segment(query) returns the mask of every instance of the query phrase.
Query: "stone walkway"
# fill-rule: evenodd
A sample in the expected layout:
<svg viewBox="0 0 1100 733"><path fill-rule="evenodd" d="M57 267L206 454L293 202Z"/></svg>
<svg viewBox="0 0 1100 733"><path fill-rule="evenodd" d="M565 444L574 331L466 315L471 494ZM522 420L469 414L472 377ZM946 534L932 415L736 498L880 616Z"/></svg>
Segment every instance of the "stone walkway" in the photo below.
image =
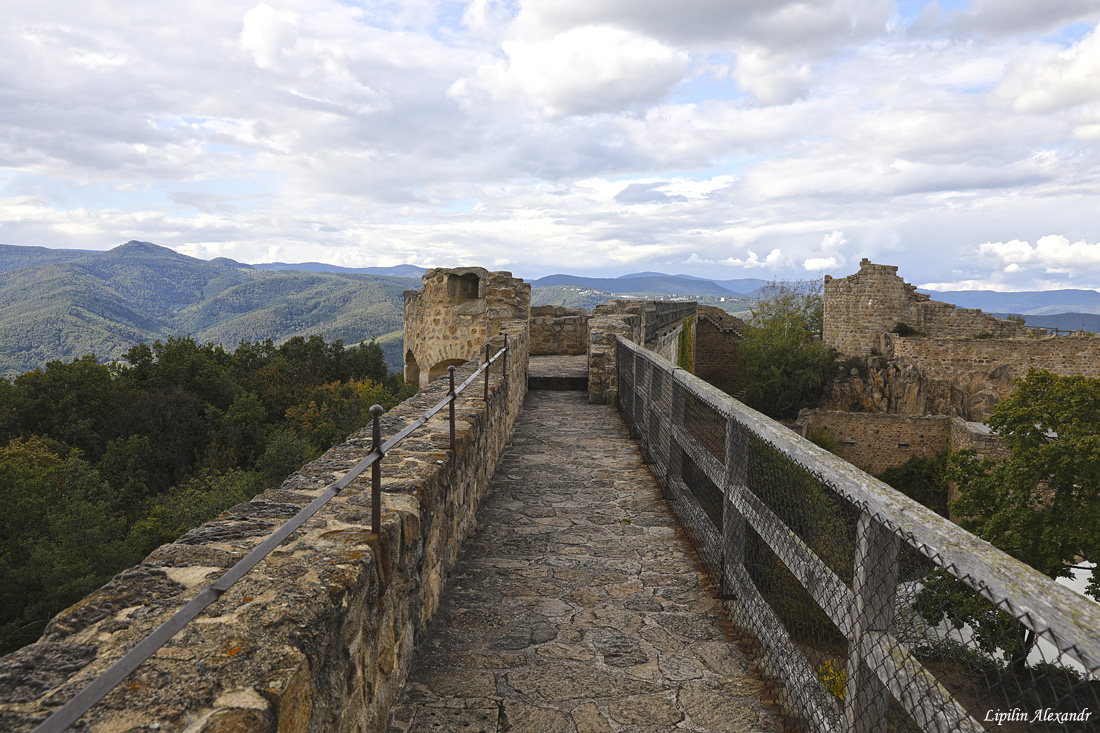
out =
<svg viewBox="0 0 1100 733"><path fill-rule="evenodd" d="M441 609L421 645L408 682L391 716L390 733L465 732L589 733L683 731L782 731L780 721L760 702L760 683L746 672L746 662L737 648L726 640L721 605L700 582L701 570L674 529L675 521L659 497L659 490L614 407L589 405L584 392L530 392L511 444L496 471L489 496L478 515L479 529L469 540L449 582Z"/></svg>

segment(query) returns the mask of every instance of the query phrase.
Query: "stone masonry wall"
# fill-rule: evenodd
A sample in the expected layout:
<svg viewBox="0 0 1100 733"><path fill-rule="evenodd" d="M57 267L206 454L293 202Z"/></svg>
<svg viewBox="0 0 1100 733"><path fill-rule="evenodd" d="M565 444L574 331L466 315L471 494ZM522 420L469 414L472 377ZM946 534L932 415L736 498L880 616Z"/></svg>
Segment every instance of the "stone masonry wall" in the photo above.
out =
<svg viewBox="0 0 1100 733"><path fill-rule="evenodd" d="M484 345L489 338L499 333L503 322L514 320L528 321L530 308L530 285L506 272L490 272L482 268L429 269L423 276L423 288L419 291L406 291L404 310L405 380L424 386L434 377L444 373L447 363L460 363L483 353Z"/></svg>
<svg viewBox="0 0 1100 733"><path fill-rule="evenodd" d="M843 458L862 470L874 475L880 474L888 468L901 465L914 456L929 458L940 452L947 452L952 419L947 416L925 416L921 417L872 413L859 413L818 410L805 410L799 417L804 438L811 430L827 429L841 443L837 452Z"/></svg>
<svg viewBox="0 0 1100 733"><path fill-rule="evenodd" d="M584 308L573 309L551 305L530 307L531 355L578 355L586 353L588 346L587 312Z"/></svg>
<svg viewBox="0 0 1100 733"><path fill-rule="evenodd" d="M865 374L853 367L851 377L835 380L820 407L827 409L916 415L947 414L969 421L982 422L988 418L998 403L1014 391L1016 380L1025 376L1029 368L1041 368L1065 376L1078 375L1093 377L1100 375L1100 337L1089 335L1012 339L951 339L905 338L885 333L880 340L880 355L867 358Z"/></svg>
<svg viewBox="0 0 1100 733"><path fill-rule="evenodd" d="M474 525L476 510L524 401L529 341L526 319L499 324L512 343L506 383L501 377L501 361L493 364L488 415L479 381L458 397L457 455L450 454L445 409L386 456L382 463L383 533L371 534L369 469L86 715L83 729L97 733L156 730L195 733L332 731L337 733L384 732L389 708L406 675L414 645L437 608L445 576ZM0 660L0 731L26 731L70 697L370 452L369 430L364 429L287 479L281 487L262 494L161 548L52 620L41 640ZM446 380L438 380L382 417L383 440L396 433L446 394ZM477 366L469 363L458 370L463 379ZM504 335L493 337L494 350L504 343Z"/></svg>
<svg viewBox="0 0 1100 733"><path fill-rule="evenodd" d="M589 401L594 404L615 404L617 399L616 336L620 336L635 343L642 343L644 339L644 303L640 301L615 300L598 306L591 311L588 322L589 335L588 356L588 379Z"/></svg>
<svg viewBox="0 0 1100 733"><path fill-rule="evenodd" d="M697 308L695 349L694 358L694 374L729 394L735 394L744 388L744 374L739 364L739 351L745 325L743 321L716 307L699 304Z"/></svg>
<svg viewBox="0 0 1100 733"><path fill-rule="evenodd" d="M825 275L823 341L847 356L867 356L877 348L881 334L893 330L900 321L931 337L972 338L985 333L1000 338L1022 336L1027 333L1026 327L1020 322L997 319L977 309L969 309L931 300L897 275L897 266L873 264L864 257L857 273L839 280Z"/></svg>
<svg viewBox="0 0 1100 733"><path fill-rule="evenodd" d="M675 362L677 357L679 335L683 327L683 320L674 311L687 308L687 312L693 312L689 304L658 301L615 300L599 305L591 311L588 322L589 334L588 357L589 379L589 401L596 404L615 404L617 399L617 377L615 357L615 336L621 336ZM658 327L652 340L646 340L647 318L651 319L650 328L656 323Z"/></svg>
<svg viewBox="0 0 1100 733"><path fill-rule="evenodd" d="M900 363L912 364L929 378L949 380L959 383L967 382L973 374L1008 368L1013 379L1025 376L1029 368L1040 368L1063 376L1080 375L1091 377L1100 376L1100 337L1089 335L1006 340L990 339L961 340L940 338L901 338L889 333L882 340L883 355Z"/></svg>
<svg viewBox="0 0 1100 733"><path fill-rule="evenodd" d="M951 422L950 439L951 452L973 449L980 457L1008 458L1009 452L1003 438L999 435L992 432L988 426L982 423L965 421L954 417Z"/></svg>

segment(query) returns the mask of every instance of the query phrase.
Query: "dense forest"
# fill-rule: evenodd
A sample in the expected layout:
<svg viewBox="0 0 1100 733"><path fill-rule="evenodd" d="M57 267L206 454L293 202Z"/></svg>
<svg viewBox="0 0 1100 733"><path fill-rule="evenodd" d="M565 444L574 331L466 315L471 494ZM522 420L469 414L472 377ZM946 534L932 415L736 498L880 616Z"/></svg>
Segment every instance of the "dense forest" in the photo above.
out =
<svg viewBox="0 0 1100 733"><path fill-rule="evenodd" d="M287 475L367 423L369 406L377 403L388 409L416 391L395 375L388 375L381 347L374 341L350 347L315 336L295 337L278 346L271 340L240 343L235 352L187 337L134 345L120 362L103 365L91 354L67 362L57 361L10 379L0 378L0 566L0 654L37 640L50 617L109 580L117 572L140 561L148 552L233 505L283 481Z"/></svg>

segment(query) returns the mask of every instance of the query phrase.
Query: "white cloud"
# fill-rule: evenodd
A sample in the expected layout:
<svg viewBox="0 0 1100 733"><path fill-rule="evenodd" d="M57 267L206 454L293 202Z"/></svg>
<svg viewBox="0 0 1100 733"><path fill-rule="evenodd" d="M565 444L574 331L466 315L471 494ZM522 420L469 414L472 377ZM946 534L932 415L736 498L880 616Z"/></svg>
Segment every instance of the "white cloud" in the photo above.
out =
<svg viewBox="0 0 1100 733"><path fill-rule="evenodd" d="M751 268L775 268L782 264L783 258L780 249L776 248L771 250L764 260L760 260L756 252L749 250L747 252L747 257L741 258L729 257L719 263L729 266Z"/></svg>
<svg viewBox="0 0 1100 733"><path fill-rule="evenodd" d="M1035 54L1041 57L1017 61L1009 69L996 91L1000 96L1009 100L1016 111L1028 113L1046 113L1093 102L1100 102L1100 29L1095 29L1075 44L1050 56L1047 48Z"/></svg>
<svg viewBox="0 0 1100 733"><path fill-rule="evenodd" d="M1039 238L1034 246L1026 241L1014 240L1006 242L987 242L978 247L980 253L996 259L1005 265L1005 272L1015 273L1021 271L1023 265L1038 265L1047 272L1069 274L1077 268L1100 266L1100 242L1091 244L1083 240L1072 242L1065 236L1052 234Z"/></svg>
<svg viewBox="0 0 1100 733"><path fill-rule="evenodd" d="M835 272L846 264L846 259L842 253L842 249L848 242L842 231L834 230L824 236L819 246L821 256L807 258L803 262L803 268L808 271L818 272L827 270Z"/></svg>
<svg viewBox="0 0 1100 733"><path fill-rule="evenodd" d="M240 40L242 46L250 52L256 65L263 69L277 69L284 65L288 51L293 47L297 34L298 14L288 11L278 11L265 3L261 3L244 14Z"/></svg>
<svg viewBox="0 0 1100 733"><path fill-rule="evenodd" d="M496 99L516 93L526 96L545 114L555 116L619 111L625 109L642 108L663 98L674 84L682 78L690 60L686 53L674 50L651 38L610 26L583 26L565 31L545 40L531 39L504 41L502 47L508 58L507 64L495 62L480 67L475 80L465 80L453 87L455 95L461 97L468 93L471 86L484 88Z"/></svg>
<svg viewBox="0 0 1100 733"><path fill-rule="evenodd" d="M803 261L803 267L808 271L817 271L830 270L834 271L839 267L839 263L835 257L817 257L815 258L809 258Z"/></svg>

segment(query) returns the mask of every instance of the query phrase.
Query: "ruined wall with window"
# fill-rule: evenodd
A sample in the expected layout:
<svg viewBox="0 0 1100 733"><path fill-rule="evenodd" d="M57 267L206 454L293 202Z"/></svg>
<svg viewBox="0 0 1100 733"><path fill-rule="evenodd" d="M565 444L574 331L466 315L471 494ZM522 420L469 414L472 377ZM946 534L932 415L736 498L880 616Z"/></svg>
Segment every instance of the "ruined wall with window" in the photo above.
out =
<svg viewBox="0 0 1100 733"><path fill-rule="evenodd" d="M888 468L902 465L912 457L933 458L936 454L948 451L952 418L944 415L922 416L909 416L878 413L860 413L819 410L803 410L799 417L800 433L807 438L824 430L833 439L840 442L834 451L846 460L867 473L880 474Z"/></svg>
<svg viewBox="0 0 1100 733"><path fill-rule="evenodd" d="M824 277L824 313L823 340L846 356L864 356L872 354L878 347L881 335L895 329L900 322L916 332L931 337L970 339L984 335L995 338L1008 338L1028 335L1028 328L1020 321L998 319L977 309L960 308L948 303L934 301L897 275L898 266L874 264L864 257L857 273L844 278Z"/></svg>
<svg viewBox="0 0 1100 733"><path fill-rule="evenodd" d="M516 320L528 322L530 312L530 285L506 272L491 272L483 268L468 267L464 268L438 268L427 271L423 276L423 288L418 291L406 291L404 310L404 368L406 381L424 387L435 379L446 374L448 366L457 365L484 353L484 343L500 332L503 323Z"/></svg>

